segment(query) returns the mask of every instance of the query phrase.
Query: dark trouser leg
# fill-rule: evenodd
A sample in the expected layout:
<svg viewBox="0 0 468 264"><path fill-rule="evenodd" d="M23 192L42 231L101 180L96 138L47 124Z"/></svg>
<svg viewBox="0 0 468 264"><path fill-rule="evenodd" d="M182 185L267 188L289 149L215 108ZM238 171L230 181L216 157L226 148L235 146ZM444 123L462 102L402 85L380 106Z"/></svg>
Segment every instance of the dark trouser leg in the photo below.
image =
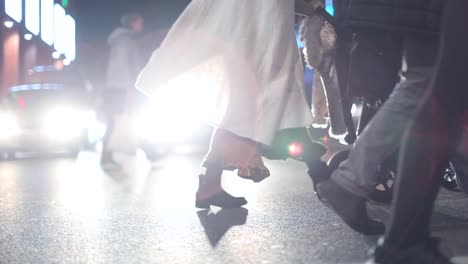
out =
<svg viewBox="0 0 468 264"><path fill-rule="evenodd" d="M115 114L107 113L106 120L106 131L103 140L103 147L101 159L101 162L108 162L112 161L112 152L109 148L109 143L114 130L115 122Z"/></svg>
<svg viewBox="0 0 468 264"><path fill-rule="evenodd" d="M437 99L433 98L424 105L423 109L417 116L406 137L406 143L403 145L399 161L400 165L395 190L395 198L392 208L392 216L389 229L386 238L386 242L397 247L404 247L423 242L429 237L429 224L433 206L437 195L444 169L455 149L461 126L461 120L460 115L450 109L442 109Z"/></svg>
<svg viewBox="0 0 468 264"><path fill-rule="evenodd" d="M405 66L401 72L402 79L389 98L372 119L356 142L347 160L341 163L338 169L334 171L331 177L334 182L355 195L365 198L371 198L371 194L379 183L377 173L380 165L397 149L404 131L418 107L428 87L433 71L437 49L437 39L433 37L409 37L404 40L404 61Z"/></svg>
<svg viewBox="0 0 468 264"><path fill-rule="evenodd" d="M443 29L444 33L440 51L440 57L432 90L405 136L400 158L395 197L392 207L392 217L385 241L388 245L401 249L427 239L429 235L429 226L431 213L440 183L444 167L455 152L457 144L460 138L463 124L463 111L466 110L468 83L466 79L466 70L468 66L468 32L465 26L468 22L466 15L468 11L468 1L462 0L453 0L447 2L445 9L445 23Z"/></svg>
<svg viewBox="0 0 468 264"><path fill-rule="evenodd" d="M325 148L318 143L312 142L307 146L308 150L306 150L303 156L304 161L306 164L308 169L307 173L311 178L313 182L314 190L316 190L319 183L325 181L329 179L331 174L331 170L326 163L321 160L321 156L325 155L320 151Z"/></svg>
<svg viewBox="0 0 468 264"><path fill-rule="evenodd" d="M128 106L127 97L127 88L110 88L110 89L102 91L102 96L104 100L104 107L106 127L106 132L103 139L103 151L101 161L104 162L112 162L112 152L109 148L109 144L116 125L116 117L120 114L126 111Z"/></svg>

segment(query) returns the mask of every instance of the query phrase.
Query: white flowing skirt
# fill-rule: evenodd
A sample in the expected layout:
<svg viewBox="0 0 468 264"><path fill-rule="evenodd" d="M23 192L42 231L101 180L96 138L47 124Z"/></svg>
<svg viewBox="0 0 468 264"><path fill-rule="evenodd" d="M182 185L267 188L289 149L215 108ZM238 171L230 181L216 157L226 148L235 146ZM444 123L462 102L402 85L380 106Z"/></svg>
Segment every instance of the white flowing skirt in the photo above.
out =
<svg viewBox="0 0 468 264"><path fill-rule="evenodd" d="M187 113L203 109L202 113L208 122L235 134L267 145L271 143L277 131L281 129L307 126L312 123L312 115L306 100L303 82L303 68L296 42L294 27L294 0L193 0L174 24L160 48L154 52L150 60L139 76L135 87L156 100L164 101L167 93L177 94L183 100L171 102L179 108L188 107L181 102L190 100L197 109L186 109Z"/></svg>

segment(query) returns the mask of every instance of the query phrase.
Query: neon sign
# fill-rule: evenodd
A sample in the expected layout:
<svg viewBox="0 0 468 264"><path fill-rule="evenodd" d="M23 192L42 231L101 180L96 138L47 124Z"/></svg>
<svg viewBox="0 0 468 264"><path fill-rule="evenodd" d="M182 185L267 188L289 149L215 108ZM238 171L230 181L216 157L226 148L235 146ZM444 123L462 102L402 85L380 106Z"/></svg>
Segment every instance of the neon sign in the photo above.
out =
<svg viewBox="0 0 468 264"><path fill-rule="evenodd" d="M54 0L41 0L41 39L47 44L51 46L53 44L54 40Z"/></svg>
<svg viewBox="0 0 468 264"><path fill-rule="evenodd" d="M54 7L54 47L59 53L63 54L65 53L66 45L66 34L65 21L66 13L62 6L58 5L60 4L55 4Z"/></svg>
<svg viewBox="0 0 468 264"><path fill-rule="evenodd" d="M65 18L65 22L66 38L65 36L66 41L65 56L71 61L75 60L76 56L76 24L74 19L69 15L68 14Z"/></svg>
<svg viewBox="0 0 468 264"><path fill-rule="evenodd" d="M32 32L25 35L29 40L34 35L38 36L39 34L43 42L50 46L53 46L59 56L63 54L69 62L76 59L76 23L73 17L67 14L64 8L59 4L55 4L55 0L24 0L25 7L23 7L23 0L5 0L5 13L12 19L19 23L23 22L23 10L24 8L25 19L24 24L27 30ZM9 20L5 22L12 27L14 22ZM68 5L68 1L62 1L67 5Z"/></svg>
<svg viewBox="0 0 468 264"><path fill-rule="evenodd" d="M28 30L34 35L38 35L40 31L40 0L25 0L25 25Z"/></svg>

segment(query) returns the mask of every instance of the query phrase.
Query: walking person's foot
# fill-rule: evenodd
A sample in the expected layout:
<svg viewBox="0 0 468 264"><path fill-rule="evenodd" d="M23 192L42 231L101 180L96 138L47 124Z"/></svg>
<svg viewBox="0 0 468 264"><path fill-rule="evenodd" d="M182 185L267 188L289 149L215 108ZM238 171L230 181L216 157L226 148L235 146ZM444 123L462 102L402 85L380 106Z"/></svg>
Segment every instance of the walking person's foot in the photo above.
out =
<svg viewBox="0 0 468 264"><path fill-rule="evenodd" d="M372 219L367 215L366 199L357 196L342 188L331 180L329 180L318 184L317 188L317 192L323 202L338 214L343 221L354 230L365 235L382 235L385 231L385 227L383 223Z"/></svg>
<svg viewBox="0 0 468 264"><path fill-rule="evenodd" d="M196 200L195 205L197 208L204 209L214 206L224 208L238 208L243 206L247 204L247 200L243 197L235 197L223 190L220 184L214 183L209 182L205 175L199 175L199 188L196 194Z"/></svg>

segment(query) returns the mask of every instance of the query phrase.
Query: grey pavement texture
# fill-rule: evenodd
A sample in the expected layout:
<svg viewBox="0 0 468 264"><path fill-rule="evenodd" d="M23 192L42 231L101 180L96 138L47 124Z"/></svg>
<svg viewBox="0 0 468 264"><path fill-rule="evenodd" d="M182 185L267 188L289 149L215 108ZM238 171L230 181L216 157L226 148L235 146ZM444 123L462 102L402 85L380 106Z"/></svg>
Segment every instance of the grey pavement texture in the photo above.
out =
<svg viewBox="0 0 468 264"><path fill-rule="evenodd" d="M0 263L235 263L363 263L377 238L359 235L343 224L337 216L317 200L312 190L311 182L305 171L305 165L295 161L267 161L273 176L257 184L236 177L234 173L225 173L224 182L225 188L235 195L246 196L249 202L245 208L230 210L195 210L194 199L201 155L172 155L150 166L142 157L135 159L122 158L125 166L122 172L105 173L100 168L98 155L93 153L82 153L76 161L68 158L44 159L27 159L0 163ZM468 255L468 199L465 194L443 191L439 197L433 223L434 232L443 237L444 250L460 258L458 263L468 263L463 257ZM388 216L388 207L371 204L371 214L385 220Z"/></svg>

